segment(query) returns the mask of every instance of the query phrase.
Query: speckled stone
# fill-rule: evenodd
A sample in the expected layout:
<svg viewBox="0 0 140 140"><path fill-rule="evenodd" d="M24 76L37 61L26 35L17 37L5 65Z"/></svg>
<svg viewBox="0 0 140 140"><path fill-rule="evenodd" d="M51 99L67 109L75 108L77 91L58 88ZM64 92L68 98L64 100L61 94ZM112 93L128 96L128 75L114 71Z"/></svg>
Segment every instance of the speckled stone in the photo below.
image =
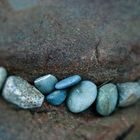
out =
<svg viewBox="0 0 140 140"><path fill-rule="evenodd" d="M117 85L119 93L119 102L118 106L121 107L125 107L133 104L136 103L137 100L140 99L140 84L137 82L128 82L124 83L118 83Z"/></svg>
<svg viewBox="0 0 140 140"><path fill-rule="evenodd" d="M74 75L69 77L68 77L58 82L55 86L56 89L63 89L73 86L77 84L81 81L81 77L78 75Z"/></svg>
<svg viewBox="0 0 140 140"><path fill-rule="evenodd" d="M57 90L49 94L46 98L47 102L51 104L52 105L53 105L57 106L61 104L65 101L67 93L66 90Z"/></svg>
<svg viewBox="0 0 140 140"><path fill-rule="evenodd" d="M28 83L28 82L17 76L9 76L7 80L3 89L2 94L3 98L9 102L14 104L21 108L25 109L29 109L39 107L41 106L44 100L44 95L40 93L37 89Z"/></svg>
<svg viewBox="0 0 140 140"><path fill-rule="evenodd" d="M44 94L47 94L51 92L55 89L55 85L58 81L56 77L50 74L46 75L36 79L34 82L35 85L38 90Z"/></svg>
<svg viewBox="0 0 140 140"><path fill-rule="evenodd" d="M115 109L117 104L118 98L118 93L116 85L115 85L111 83L104 85L101 87L100 87L98 92L96 104L96 108L97 112L101 115L106 116L110 115Z"/></svg>
<svg viewBox="0 0 140 140"><path fill-rule="evenodd" d="M7 76L7 72L5 68L4 67L0 67L0 91L5 81Z"/></svg>
<svg viewBox="0 0 140 140"><path fill-rule="evenodd" d="M75 86L70 90L69 95L67 101L67 105L69 110L74 113L78 113L83 111L90 107L95 100L97 95L97 88L95 84L89 81L82 81L82 82Z"/></svg>

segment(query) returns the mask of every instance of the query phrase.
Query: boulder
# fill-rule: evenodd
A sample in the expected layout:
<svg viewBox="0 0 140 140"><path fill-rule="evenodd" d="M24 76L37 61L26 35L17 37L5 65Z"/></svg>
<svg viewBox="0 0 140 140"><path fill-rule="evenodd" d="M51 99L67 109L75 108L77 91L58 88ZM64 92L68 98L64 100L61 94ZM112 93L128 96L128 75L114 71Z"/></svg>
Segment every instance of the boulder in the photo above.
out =
<svg viewBox="0 0 140 140"><path fill-rule="evenodd" d="M14 0L2 0L0 6L0 64L6 67L10 73L19 75L32 82L38 76L48 73L52 73L62 79L67 76L73 74L79 74L86 79L92 80L97 83L100 83L111 80L114 82L120 82L136 80L140 75L140 19L139 12L140 14L139 1L119 1L113 0L109 2L104 0L76 0L78 1L72 0L68 1L62 0L49 0L45 1L39 0L32 3L31 0L22 2Z"/></svg>

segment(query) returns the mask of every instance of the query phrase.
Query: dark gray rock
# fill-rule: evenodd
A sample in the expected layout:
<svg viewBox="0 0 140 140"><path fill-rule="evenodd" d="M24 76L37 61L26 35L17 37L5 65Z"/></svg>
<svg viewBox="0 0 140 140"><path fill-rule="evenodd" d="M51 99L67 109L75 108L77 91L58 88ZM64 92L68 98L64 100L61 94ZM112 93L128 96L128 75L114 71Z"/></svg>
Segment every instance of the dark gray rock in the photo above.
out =
<svg viewBox="0 0 140 140"><path fill-rule="evenodd" d="M119 1L113 0L109 2L104 0L71 0L67 1L63 0L49 0L43 1L39 0L39 4L35 3L31 3L31 0L26 2L24 6L22 4L22 9L18 8L20 1L16 2L13 0L2 0L0 7L0 64L6 67L10 73L18 74L31 81L39 76L47 73L51 73L57 76L61 79L73 74L78 74L87 79L94 80L94 82L98 83L110 80L117 82L128 81L137 79L140 75L140 15L139 17L140 10L139 6L140 2L139 0L127 2L127 0Z"/></svg>

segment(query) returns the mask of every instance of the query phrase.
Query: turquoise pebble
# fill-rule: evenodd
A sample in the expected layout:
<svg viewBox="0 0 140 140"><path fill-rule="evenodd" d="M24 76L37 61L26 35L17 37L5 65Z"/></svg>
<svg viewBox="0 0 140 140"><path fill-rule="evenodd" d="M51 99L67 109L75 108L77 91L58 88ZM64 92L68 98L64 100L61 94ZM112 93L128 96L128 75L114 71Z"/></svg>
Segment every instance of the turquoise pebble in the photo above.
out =
<svg viewBox="0 0 140 140"><path fill-rule="evenodd" d="M85 110L91 106L95 100L97 95L97 88L95 84L89 81L83 81L77 85L73 87L72 88L69 93L69 95L67 101L67 105L69 110L74 113L79 113Z"/></svg>
<svg viewBox="0 0 140 140"><path fill-rule="evenodd" d="M55 85L58 81L56 77L50 74L49 74L47 75L46 75L35 80L34 83L37 89L44 94L47 94L51 92L55 89Z"/></svg>
<svg viewBox="0 0 140 140"><path fill-rule="evenodd" d="M4 67L0 67L0 91L5 81L7 76L7 72L5 68Z"/></svg>
<svg viewBox="0 0 140 140"><path fill-rule="evenodd" d="M62 80L58 82L55 86L56 89L64 89L75 85L81 81L81 77L78 75L74 75L72 76L71 76Z"/></svg>
<svg viewBox="0 0 140 140"><path fill-rule="evenodd" d="M127 82L125 83L118 83L117 85L119 93L119 102L118 106L120 107L124 107L134 104L139 98L140 100L140 84L137 82Z"/></svg>
<svg viewBox="0 0 140 140"><path fill-rule="evenodd" d="M66 98L66 94L67 96L66 91L67 90L57 90L53 92L46 96L46 98L47 102L51 104L52 105L58 106L59 105L63 103Z"/></svg>
<svg viewBox="0 0 140 140"><path fill-rule="evenodd" d="M115 109L117 104L118 98L118 93L116 85L115 85L111 83L104 85L101 87L99 89L97 97L96 105L96 109L99 114L103 116L107 116L111 114Z"/></svg>

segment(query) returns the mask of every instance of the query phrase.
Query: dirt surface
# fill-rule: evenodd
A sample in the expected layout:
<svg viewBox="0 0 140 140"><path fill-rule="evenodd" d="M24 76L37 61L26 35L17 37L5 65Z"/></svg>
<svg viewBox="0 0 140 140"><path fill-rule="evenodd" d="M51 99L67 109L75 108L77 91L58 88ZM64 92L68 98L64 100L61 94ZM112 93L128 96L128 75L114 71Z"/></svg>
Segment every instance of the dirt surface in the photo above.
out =
<svg viewBox="0 0 140 140"><path fill-rule="evenodd" d="M135 105L128 108L115 110L117 111L109 117L102 117L97 114L94 109L90 109L85 112L76 115L69 112L63 105L60 107L53 107L47 105L47 109L46 113L33 113L29 111L20 110L16 110L4 101L1 98L0 103L0 140L37 140L74 140L80 139L81 140L135 140L139 140L140 136L140 124L139 120L140 116L140 101Z"/></svg>

